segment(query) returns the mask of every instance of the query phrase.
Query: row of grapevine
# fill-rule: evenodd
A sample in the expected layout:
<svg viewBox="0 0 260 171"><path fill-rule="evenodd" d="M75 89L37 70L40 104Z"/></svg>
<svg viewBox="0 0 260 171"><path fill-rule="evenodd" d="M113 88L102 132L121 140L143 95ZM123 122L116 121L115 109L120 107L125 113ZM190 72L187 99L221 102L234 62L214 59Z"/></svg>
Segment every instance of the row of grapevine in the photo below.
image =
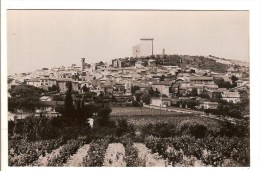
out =
<svg viewBox="0 0 260 171"><path fill-rule="evenodd" d="M142 160L138 155L138 151L137 148L132 145L134 144L127 144L125 147L126 155L125 153L126 162L126 166L129 167L144 167L146 166L146 162L143 158Z"/></svg>
<svg viewBox="0 0 260 171"><path fill-rule="evenodd" d="M85 144L87 140L85 139L78 139L76 140L70 140L63 146L61 148L58 154L59 155L51 156L52 157L48 158L48 161L47 166L63 166L66 162L72 155L76 153L79 148L80 147L84 144Z"/></svg>
<svg viewBox="0 0 260 171"><path fill-rule="evenodd" d="M245 166L249 166L249 156L250 158L249 149L249 144L248 139L244 138L240 138L232 137L234 138L218 137L210 137L198 139L189 136L185 136L169 138L158 138L151 136L145 139L146 146L154 153L159 153L163 158L167 159L170 164L175 166L186 161L182 160L189 158L194 157L199 160L205 165L210 166L226 166L225 159L232 160L234 165Z"/></svg>
<svg viewBox="0 0 260 171"><path fill-rule="evenodd" d="M34 142L29 142L20 140L16 141L15 140L11 141L10 141L9 145L8 158L9 166L25 166L29 165L33 162L37 160L40 156L45 156L46 153L50 153L52 150L57 148L66 142L64 139L60 138L61 139L45 140Z"/></svg>
<svg viewBox="0 0 260 171"><path fill-rule="evenodd" d="M129 137L126 135L123 136L119 138L119 142L123 144L125 148L125 156L126 166L129 167L145 167L146 163L146 161L142 159L138 156L138 149L135 147L134 146L133 140Z"/></svg>
<svg viewBox="0 0 260 171"><path fill-rule="evenodd" d="M81 167L83 164L83 159L84 157L87 153L89 149L90 144L86 144L84 145L78 149L78 151L71 157L67 161L64 165L65 166L77 167Z"/></svg>
<svg viewBox="0 0 260 171"><path fill-rule="evenodd" d="M104 139L100 139L96 140L90 144L89 150L85 157L83 159L83 166L98 167L99 167L103 166L106 150L109 144L110 138L106 138Z"/></svg>
<svg viewBox="0 0 260 171"><path fill-rule="evenodd" d="M71 166L68 162L74 154L81 152L76 158L81 158L77 166L89 166L93 167L110 166L118 165L116 166L139 167L143 167L153 165L152 163L156 163L156 159L153 160L150 154L153 153L154 158L157 154L163 158L160 161L164 162L164 166L168 165L175 166L249 166L250 161L249 146L249 140L246 138L228 137L215 137L197 138L189 136L172 137L170 138L146 137L144 141L145 145L152 152L149 152L139 144L140 145L134 144L132 139L126 136L113 140L109 137L102 139L94 140L91 144L87 145L87 149L79 150L84 144L90 143L87 137L83 137L66 141L62 139L48 140L34 142L18 141L9 143L9 166ZM38 162L43 156L46 156L43 163ZM110 144L112 140L120 143L114 143ZM149 164L150 158L154 161ZM145 151L139 151L143 149Z"/></svg>
<svg viewBox="0 0 260 171"><path fill-rule="evenodd" d="M85 157L83 159L83 166L98 167L100 167L106 165L115 165L112 163L117 163L117 165L122 165L122 166L126 165L128 167L144 167L146 163L146 161L138 157L138 149L133 146L133 142L128 138L123 138L118 140L123 144L123 148L120 144L120 143L109 144L111 138L108 137L104 139L100 139L95 141L90 144L89 150ZM105 162L105 157L111 157L109 151L109 145L112 147L113 146L117 146L122 148L115 149L115 153L116 159L112 159L115 157L113 157L110 159L106 159L106 161Z"/></svg>

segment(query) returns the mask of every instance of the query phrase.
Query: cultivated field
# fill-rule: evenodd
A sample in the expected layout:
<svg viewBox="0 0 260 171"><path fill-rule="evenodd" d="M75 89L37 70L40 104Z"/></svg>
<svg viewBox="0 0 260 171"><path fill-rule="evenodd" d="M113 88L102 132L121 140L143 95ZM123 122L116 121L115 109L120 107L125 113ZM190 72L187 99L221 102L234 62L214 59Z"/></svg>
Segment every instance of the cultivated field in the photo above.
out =
<svg viewBox="0 0 260 171"><path fill-rule="evenodd" d="M178 123L184 120L189 120L191 121L204 123L211 126L212 127L218 127L219 123L216 119L212 118L208 118L202 117L198 115L189 114L172 112L168 111L162 111L155 109L144 108L134 107L122 108L124 107L117 107L112 109L111 118L114 120L121 119L125 119L130 123L138 127L141 127L148 124L163 123L177 124Z"/></svg>
<svg viewBox="0 0 260 171"><path fill-rule="evenodd" d="M165 110L151 109L143 107L114 107L113 106L111 115L118 116L126 116L131 115L129 116L142 115L158 115L160 114L165 115L169 114L173 115L171 114L176 114L176 112L164 111Z"/></svg>
<svg viewBox="0 0 260 171"><path fill-rule="evenodd" d="M181 167L208 166L248 166L249 162L249 154L248 141L244 138L240 139L236 138L232 139L226 138L216 138L210 137L206 139L196 139L187 137L183 137L177 138L160 139L162 138L149 137L145 139L144 143L135 143L115 142L117 143L111 142L109 137L102 139L96 140L89 144L84 138L74 140L70 140L66 142L59 142L59 140L43 141L31 142L33 143L20 142L16 145L12 144L9 147L9 166L35 166L39 167L44 166L86 167L101 167L103 166L110 167L170 167L174 166ZM32 143L37 145L32 145Z"/></svg>
<svg viewBox="0 0 260 171"><path fill-rule="evenodd" d="M130 107L132 108L112 108L111 120L108 125L94 125L93 129L87 128L83 121L81 125L69 123L61 117L53 118L30 118L14 127L10 121L9 126L8 161L10 166L45 166L88 167L167 167L222 166L249 166L250 158L249 140L248 136L241 127L234 127L229 124L224 126L220 121L191 114L183 114L158 110L154 109L140 108ZM40 126L48 124L48 128Z"/></svg>

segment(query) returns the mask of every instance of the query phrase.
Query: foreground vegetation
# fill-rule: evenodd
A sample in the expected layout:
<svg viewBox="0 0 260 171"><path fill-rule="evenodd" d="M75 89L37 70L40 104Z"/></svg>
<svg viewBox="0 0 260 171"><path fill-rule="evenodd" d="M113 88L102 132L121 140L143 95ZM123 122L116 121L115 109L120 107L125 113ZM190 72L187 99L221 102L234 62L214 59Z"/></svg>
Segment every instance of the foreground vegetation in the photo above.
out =
<svg viewBox="0 0 260 171"><path fill-rule="evenodd" d="M247 125L235 125L228 122L223 122L207 119L201 119L196 116L184 115L169 116L167 115L163 116L155 115L151 123L151 119L146 122L134 122L119 118L113 117L105 124L100 119L95 119L94 127L90 128L86 123L75 120L72 122L67 120L63 117L50 118L40 117L31 117L16 123L9 122L9 139L8 154L10 166L64 166L72 156L85 144L90 144L88 151L82 157L82 166L103 166L108 145L112 143L119 143L123 144L125 150L124 159L126 166L137 166L141 167L146 166L147 161L139 156L140 152L134 147L134 143L143 143L152 153L157 154L166 161L165 165L178 166L194 166L199 163L200 166L250 166L249 129ZM39 159L47 157L46 163L39 163ZM54 150L59 151L53 155ZM48 123L48 127L44 126Z"/></svg>
<svg viewBox="0 0 260 171"><path fill-rule="evenodd" d="M246 119L244 122L233 124L228 121L221 121L188 114L177 114L169 113L161 114L156 110L146 109L138 113L140 109L134 108L127 108L121 113L121 109L113 112L111 108L103 104L96 104L93 106L84 106L87 107L74 109L71 94L71 85L68 85L68 91L66 92L65 105L60 111L62 115L57 117L49 118L43 116L37 117L29 117L24 119L8 122L8 156L9 166L66 166L72 157L81 151L80 158L80 166L100 167L105 165L105 161L112 165L116 163L113 159L105 160L108 147L113 147L110 143L115 143L122 148L115 154L117 162L125 162L118 165L120 166L139 167L149 166L149 160L157 155L166 166L250 166L249 122ZM88 118L93 118L94 122L93 127L88 123ZM137 148L141 145L145 145L144 152ZM141 154L146 154L151 156L141 157ZM86 146L90 147L84 150L79 150ZM144 116L142 112L151 113Z"/></svg>

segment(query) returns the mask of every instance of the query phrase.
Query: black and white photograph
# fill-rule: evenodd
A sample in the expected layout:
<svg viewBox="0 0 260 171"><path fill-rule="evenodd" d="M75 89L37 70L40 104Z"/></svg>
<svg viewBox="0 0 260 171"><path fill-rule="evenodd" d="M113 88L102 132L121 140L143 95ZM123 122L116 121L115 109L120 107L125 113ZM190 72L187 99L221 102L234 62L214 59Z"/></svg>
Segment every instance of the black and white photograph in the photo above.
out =
<svg viewBox="0 0 260 171"><path fill-rule="evenodd" d="M8 9L6 13L7 43L7 85L8 135L8 167L247 167L251 167L250 128L250 81L250 41L249 26L250 12L246 10L204 10L108 9Z"/></svg>

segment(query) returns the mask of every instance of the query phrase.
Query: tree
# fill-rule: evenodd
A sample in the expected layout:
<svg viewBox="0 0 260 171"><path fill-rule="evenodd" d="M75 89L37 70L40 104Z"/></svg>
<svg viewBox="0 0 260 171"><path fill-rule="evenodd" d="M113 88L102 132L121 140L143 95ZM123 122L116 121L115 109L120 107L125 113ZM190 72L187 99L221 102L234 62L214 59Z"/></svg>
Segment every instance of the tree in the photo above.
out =
<svg viewBox="0 0 260 171"><path fill-rule="evenodd" d="M160 77L160 81L165 81L165 75L163 75Z"/></svg>
<svg viewBox="0 0 260 171"><path fill-rule="evenodd" d="M168 96L166 94L162 94L162 98L163 97L167 98Z"/></svg>
<svg viewBox="0 0 260 171"><path fill-rule="evenodd" d="M196 100L188 100L187 103L188 107L191 108L196 108L194 107L199 105L199 102Z"/></svg>
<svg viewBox="0 0 260 171"><path fill-rule="evenodd" d="M239 65L235 64L234 67L235 70L239 69L241 67Z"/></svg>
<svg viewBox="0 0 260 171"><path fill-rule="evenodd" d="M44 91L36 87L29 85L21 84L23 85L20 85L16 86L10 90L11 98L8 98L8 110L14 112L18 109L28 112L35 112L36 109L43 106L40 102L39 97L40 99L40 97Z"/></svg>
<svg viewBox="0 0 260 171"><path fill-rule="evenodd" d="M198 95L197 90L196 88L192 88L191 93L190 91L190 96L197 96Z"/></svg>
<svg viewBox="0 0 260 171"><path fill-rule="evenodd" d="M104 93L101 91L99 95L99 97L104 97Z"/></svg>
<svg viewBox="0 0 260 171"><path fill-rule="evenodd" d="M101 125L107 125L109 124L110 114L112 111L112 109L111 108L106 106L106 107L101 108L98 112L97 114L98 114L99 119L98 119Z"/></svg>
<svg viewBox="0 0 260 171"><path fill-rule="evenodd" d="M155 95L154 94L154 91L152 87L151 86L148 90L148 94L151 96Z"/></svg>
<svg viewBox="0 0 260 171"><path fill-rule="evenodd" d="M60 95L54 95L53 98L54 101L64 101L64 98Z"/></svg>
<svg viewBox="0 0 260 171"><path fill-rule="evenodd" d="M140 90L140 87L138 86L133 86L131 89L131 93L133 94L138 90Z"/></svg>
<svg viewBox="0 0 260 171"><path fill-rule="evenodd" d="M96 96L97 94L97 93L89 91L88 91L84 93L84 98L92 98Z"/></svg>
<svg viewBox="0 0 260 171"><path fill-rule="evenodd" d="M89 89L86 85L86 83L82 88L83 92L85 93L89 91Z"/></svg>
<svg viewBox="0 0 260 171"><path fill-rule="evenodd" d="M40 98L34 97L18 97L20 98L13 97L15 98L9 98L8 101L8 111L14 112L18 109L28 112L35 112L36 109L43 106L40 102L39 99Z"/></svg>
<svg viewBox="0 0 260 171"><path fill-rule="evenodd" d="M59 87L57 85L53 85L50 87L50 91L59 91Z"/></svg>
<svg viewBox="0 0 260 171"><path fill-rule="evenodd" d="M115 96L112 95L112 102L116 103L117 101L115 97Z"/></svg>
<svg viewBox="0 0 260 171"><path fill-rule="evenodd" d="M137 103L138 101L139 103L143 94L143 91L142 93L139 89L138 91L136 91L135 95Z"/></svg>
<svg viewBox="0 0 260 171"><path fill-rule="evenodd" d="M145 104L149 105L151 101L150 95L149 94L145 94L142 96L142 100Z"/></svg>
<svg viewBox="0 0 260 171"><path fill-rule="evenodd" d="M160 93L157 88L156 89L153 95L155 97L160 97Z"/></svg>
<svg viewBox="0 0 260 171"><path fill-rule="evenodd" d="M214 114L219 115L227 116L235 118L241 118L246 115L249 115L249 101L245 101L238 103L229 102L222 100L220 100L219 103L217 110L214 113Z"/></svg>
<svg viewBox="0 0 260 171"><path fill-rule="evenodd" d="M10 90L10 95L13 97L40 97L41 95L44 91L44 90L38 88L30 85L26 85L22 84L22 85L15 86L14 88Z"/></svg>
<svg viewBox="0 0 260 171"><path fill-rule="evenodd" d="M236 87L237 85L236 81L239 79L235 76L233 74L231 78L233 87Z"/></svg>
<svg viewBox="0 0 260 171"><path fill-rule="evenodd" d="M72 84L71 82L67 82L66 85L67 89L65 99L65 116L70 117L71 117L71 116L73 113L74 108L73 107L72 91Z"/></svg>
<svg viewBox="0 0 260 171"><path fill-rule="evenodd" d="M133 136L135 135L135 130L134 126L128 123L126 119L120 119L117 121L117 125L116 128L117 126L116 132L117 136L121 137L122 136L125 134L129 134Z"/></svg>
<svg viewBox="0 0 260 171"><path fill-rule="evenodd" d="M216 79L214 80L215 84L217 84L219 88L227 88L228 89L233 87L230 82L226 81L223 80L225 79Z"/></svg>
<svg viewBox="0 0 260 171"><path fill-rule="evenodd" d="M101 61L100 60L99 65L104 65L104 63L105 62Z"/></svg>

